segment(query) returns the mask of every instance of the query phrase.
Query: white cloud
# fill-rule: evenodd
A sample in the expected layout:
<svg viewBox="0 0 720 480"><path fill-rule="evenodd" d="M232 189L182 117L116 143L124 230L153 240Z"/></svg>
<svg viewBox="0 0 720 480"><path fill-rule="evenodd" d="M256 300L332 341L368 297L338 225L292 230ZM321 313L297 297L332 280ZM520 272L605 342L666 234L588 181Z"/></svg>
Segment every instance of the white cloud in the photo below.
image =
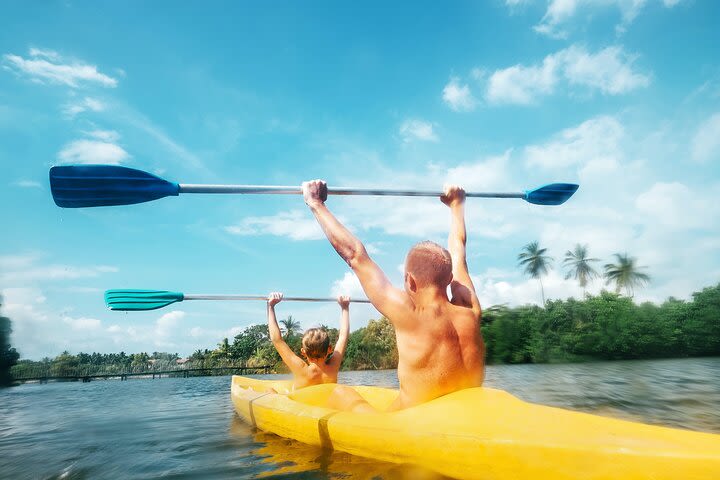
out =
<svg viewBox="0 0 720 480"><path fill-rule="evenodd" d="M84 317L76 318L66 316L62 319L65 324L70 326L74 330L79 330L83 331L92 330L96 330L101 328L101 321L97 319Z"/></svg>
<svg viewBox="0 0 720 480"><path fill-rule="evenodd" d="M106 105L99 100L89 97L85 97L78 101L66 104L63 107L63 114L68 117L72 118L81 113L86 111L99 112L106 110Z"/></svg>
<svg viewBox="0 0 720 480"><path fill-rule="evenodd" d="M581 85L600 90L604 94L616 95L626 93L635 89L648 86L650 82L650 77L632 70L632 65L636 58L625 53L621 47L617 46L608 47L594 54L590 54L580 47L574 46L559 53L562 58L564 74L571 85Z"/></svg>
<svg viewBox="0 0 720 480"><path fill-rule="evenodd" d="M621 143L625 137L623 126L615 118L607 116L599 116L586 121L576 127L566 129L553 136L548 142L540 145L530 145L525 148L525 156L528 167L534 167L538 166L549 169L566 169L572 166L587 166L595 170L614 170L618 165L618 159L621 154Z"/></svg>
<svg viewBox="0 0 720 480"><path fill-rule="evenodd" d="M692 158L697 161L701 162L705 162L713 160L717 161L720 160L720 113L715 113L701 124L693 138L691 146L692 150Z"/></svg>
<svg viewBox="0 0 720 480"><path fill-rule="evenodd" d="M635 203L638 210L642 213L647 215L655 222L666 227L671 230L684 230L692 228L715 228L715 222L710 219L717 218L719 214L715 195L709 195L705 192L693 191L684 184L677 182L668 183L657 182L649 190L642 193L638 196Z"/></svg>
<svg viewBox="0 0 720 480"><path fill-rule="evenodd" d="M92 131L85 132L85 134L93 138L107 142L117 142L120 137L118 132L110 130L94 130Z"/></svg>
<svg viewBox="0 0 720 480"><path fill-rule="evenodd" d="M170 336L175 333L181 320L185 317L185 311L176 310L163 314L156 322L154 333L159 337L165 338Z"/></svg>
<svg viewBox="0 0 720 480"><path fill-rule="evenodd" d="M79 88L85 85L96 85L113 88L117 86L117 80L98 71L96 66L87 64L77 60L65 59L53 51L31 48L27 59L18 55L10 54L3 55L5 68L19 75L25 75L35 82L59 84L74 88Z"/></svg>
<svg viewBox="0 0 720 480"><path fill-rule="evenodd" d="M443 101L453 110L458 112L471 111L475 108L477 102L470 91L468 84L460 84L460 80L454 76L443 89Z"/></svg>
<svg viewBox="0 0 720 480"><path fill-rule="evenodd" d="M235 225L225 227L225 231L232 234L244 236L251 235L263 235L286 236L293 240L316 240L325 238L324 234L314 218L308 212L301 210L292 210L287 212L281 212L275 215L260 217L249 217L245 218Z"/></svg>
<svg viewBox="0 0 720 480"><path fill-rule="evenodd" d="M48 330L49 318L43 309L46 299L42 292L36 288L5 288L0 291L2 295L2 315L9 317L12 322L11 344L17 348L23 358L30 356L39 357L51 347L51 341L43 334Z"/></svg>
<svg viewBox="0 0 720 480"><path fill-rule="evenodd" d="M510 156L513 150L508 150L501 155L488 157L482 160L463 164L449 168L447 171L444 183L461 185L467 192L491 189L502 189L507 188L508 180L508 167Z"/></svg>
<svg viewBox="0 0 720 480"><path fill-rule="evenodd" d="M19 180L15 182L14 181L13 185L24 188L38 188L42 189L43 187L42 186L39 182L30 180Z"/></svg>
<svg viewBox="0 0 720 480"><path fill-rule="evenodd" d="M603 8L614 7L620 12L621 20L616 27L616 33L623 33L639 14L648 0L550 0L546 11L542 19L533 29L539 33L555 38L567 38L569 32L567 27L573 19L583 14L587 17L591 13Z"/></svg>
<svg viewBox="0 0 720 480"><path fill-rule="evenodd" d="M56 51L31 47L29 50L29 55L32 57L43 57L52 60L56 60L60 59L60 55Z"/></svg>
<svg viewBox="0 0 720 480"><path fill-rule="evenodd" d="M333 282L331 289L331 296L347 295L354 299L365 298L365 294L357 276L352 272L350 271L345 273L342 278Z"/></svg>
<svg viewBox="0 0 720 480"><path fill-rule="evenodd" d="M82 139L73 141L65 145L62 150L58 153L58 160L62 163L91 164L110 164L115 165L120 163L129 158L129 154L120 146L110 142Z"/></svg>
<svg viewBox="0 0 720 480"><path fill-rule="evenodd" d="M447 235L449 220L448 209L436 198L358 198L344 204L338 211L349 218L353 218L354 225L359 229L372 232L379 230L386 234L417 238L440 240ZM415 188L426 188L440 191L443 183L460 184L469 191L483 191L492 190L507 191L515 181L509 175L509 161L512 151L508 150L501 155L482 157L474 161L444 168L438 165L428 165L424 168L420 167L412 172L387 172L384 168L369 174L369 178L392 178L394 182L404 186L411 185ZM513 219L503 216L501 210L490 208L490 204L472 201L472 206L467 209L468 227L474 234L499 239L520 228Z"/></svg>
<svg viewBox="0 0 720 480"><path fill-rule="evenodd" d="M635 57L626 54L620 46L608 47L596 53L589 53L582 47L575 45L545 57L540 65L528 66L518 65L495 71L488 80L485 95L488 102L496 104L513 104L526 105L535 103L540 97L554 94L563 78L569 85L586 87L592 90L598 90L604 94L613 95L623 94L638 88L645 87L651 82L648 76L634 71L632 67Z"/></svg>
<svg viewBox="0 0 720 480"><path fill-rule="evenodd" d="M489 102L496 103L530 104L534 102L537 96L551 94L557 82L557 76L558 62L555 56L551 55L545 58L541 66L526 67L519 65L496 71L490 76L487 87L486 97Z"/></svg>
<svg viewBox="0 0 720 480"><path fill-rule="evenodd" d="M113 273L118 271L117 267L103 265L89 266L78 266L48 263L40 263L44 255L37 253L27 253L23 254L0 256L0 286L23 286L43 281L53 281L84 278L93 278L105 273Z"/></svg>
<svg viewBox="0 0 720 480"><path fill-rule="evenodd" d="M400 127L399 132L404 142L408 143L414 140L437 142L439 139L433 129L433 125L432 123L417 119L406 119Z"/></svg>

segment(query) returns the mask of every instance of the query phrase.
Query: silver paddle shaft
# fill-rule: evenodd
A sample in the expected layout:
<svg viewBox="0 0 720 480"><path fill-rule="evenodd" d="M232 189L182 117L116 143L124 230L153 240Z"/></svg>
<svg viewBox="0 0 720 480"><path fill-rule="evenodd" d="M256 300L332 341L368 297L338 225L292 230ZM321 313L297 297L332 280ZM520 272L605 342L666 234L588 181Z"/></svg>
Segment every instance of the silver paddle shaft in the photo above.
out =
<svg viewBox="0 0 720 480"><path fill-rule="evenodd" d="M231 194L302 194L302 189L295 186L273 186L251 185L222 185L200 184L179 184L179 193ZM354 195L377 196L402 196L425 197L440 197L444 192L434 191L390 189L332 188L328 188L328 195ZM468 192L465 197L486 198L525 198L526 194L522 192L516 193L481 192Z"/></svg>
<svg viewBox="0 0 720 480"><path fill-rule="evenodd" d="M211 295L189 294L185 294L182 300L219 300L252 301L259 301L257 300L267 301L268 297L267 295ZM327 297L283 297L283 301L314 302L337 302L337 298ZM368 299L351 299L351 303L371 303Z"/></svg>

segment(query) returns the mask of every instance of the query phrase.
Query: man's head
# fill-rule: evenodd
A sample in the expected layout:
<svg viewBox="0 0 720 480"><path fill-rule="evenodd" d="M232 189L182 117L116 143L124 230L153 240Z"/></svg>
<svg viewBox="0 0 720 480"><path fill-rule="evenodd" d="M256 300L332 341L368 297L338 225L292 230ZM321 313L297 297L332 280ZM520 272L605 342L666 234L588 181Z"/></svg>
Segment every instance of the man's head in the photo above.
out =
<svg viewBox="0 0 720 480"><path fill-rule="evenodd" d="M410 293L414 293L421 289L431 287L443 290L449 285L452 279L452 262L450 254L446 249L435 243L430 241L425 241L419 243L412 247L407 256L405 264L405 287Z"/></svg>
<svg viewBox="0 0 720 480"><path fill-rule="evenodd" d="M311 360L318 360L325 359L331 352L329 336L325 330L321 328L309 328L304 334L302 338L302 346L301 351L304 356Z"/></svg>

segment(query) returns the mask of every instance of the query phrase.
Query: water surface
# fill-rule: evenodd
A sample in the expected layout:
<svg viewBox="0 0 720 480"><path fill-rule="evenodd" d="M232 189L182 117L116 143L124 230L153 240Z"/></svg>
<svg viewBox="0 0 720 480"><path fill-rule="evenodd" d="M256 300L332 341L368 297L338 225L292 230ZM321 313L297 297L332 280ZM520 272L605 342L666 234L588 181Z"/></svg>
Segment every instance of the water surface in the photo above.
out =
<svg viewBox="0 0 720 480"><path fill-rule="evenodd" d="M383 478L392 479L443 478L411 466L390 464L339 453L329 453L317 448L254 430L235 416L230 398L230 376L141 380L30 384L0 391L0 479L167 478ZM720 358L609 362L587 364L491 366L487 369L486 385L507 390L527 401L668 426L720 433ZM397 387L396 371L342 372L342 383Z"/></svg>

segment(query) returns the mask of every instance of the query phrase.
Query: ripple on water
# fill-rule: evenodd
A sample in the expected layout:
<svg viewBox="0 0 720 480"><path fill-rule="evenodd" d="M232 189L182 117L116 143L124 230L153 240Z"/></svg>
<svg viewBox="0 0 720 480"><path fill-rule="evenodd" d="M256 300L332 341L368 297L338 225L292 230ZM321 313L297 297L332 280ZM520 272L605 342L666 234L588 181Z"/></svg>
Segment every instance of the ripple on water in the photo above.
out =
<svg viewBox="0 0 720 480"><path fill-rule="evenodd" d="M0 477L16 479L155 478L382 478L389 479L442 478L432 473L405 465L396 465L323 450L252 429L236 417L230 399L230 376L180 379L107 381L26 385L0 391ZM720 358L553 365L488 366L486 385L507 390L527 401L649 423L720 433ZM396 371L342 372L342 383L397 387Z"/></svg>

